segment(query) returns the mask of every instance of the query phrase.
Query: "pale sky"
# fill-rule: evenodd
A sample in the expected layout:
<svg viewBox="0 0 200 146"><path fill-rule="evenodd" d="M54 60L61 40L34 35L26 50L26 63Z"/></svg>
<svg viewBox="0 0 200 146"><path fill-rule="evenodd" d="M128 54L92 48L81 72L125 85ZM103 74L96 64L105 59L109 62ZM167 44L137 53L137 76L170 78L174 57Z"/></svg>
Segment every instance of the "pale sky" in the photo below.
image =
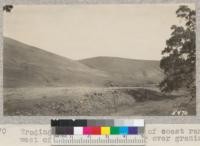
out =
<svg viewBox="0 0 200 146"><path fill-rule="evenodd" d="M110 56L135 59L158 60L161 58L161 52L165 46L165 42L169 37L171 32L170 27L174 24L179 24L180 20L176 17L175 12L180 4L169 4L161 5L157 4L151 5L116 5L110 4L108 5L55 5L15 6L11 13L4 13L4 36L12 38L33 46L64 56L71 59L80 59L99 56ZM194 8L194 5L190 5L191 8Z"/></svg>

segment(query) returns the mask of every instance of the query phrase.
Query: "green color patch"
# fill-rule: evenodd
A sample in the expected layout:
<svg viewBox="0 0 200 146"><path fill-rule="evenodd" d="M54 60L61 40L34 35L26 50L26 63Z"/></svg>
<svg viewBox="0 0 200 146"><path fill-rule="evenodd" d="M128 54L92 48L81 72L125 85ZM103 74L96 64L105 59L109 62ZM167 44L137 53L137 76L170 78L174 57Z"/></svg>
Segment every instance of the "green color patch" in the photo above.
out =
<svg viewBox="0 0 200 146"><path fill-rule="evenodd" d="M110 130L110 134L113 135L118 135L120 133L119 128L120 127L111 127Z"/></svg>

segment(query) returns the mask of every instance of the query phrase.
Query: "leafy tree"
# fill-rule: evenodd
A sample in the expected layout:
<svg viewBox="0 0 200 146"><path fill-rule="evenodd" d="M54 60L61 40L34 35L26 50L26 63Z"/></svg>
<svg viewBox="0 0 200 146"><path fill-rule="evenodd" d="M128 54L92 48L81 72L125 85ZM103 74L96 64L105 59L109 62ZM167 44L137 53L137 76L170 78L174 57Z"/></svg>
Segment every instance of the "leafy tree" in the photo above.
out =
<svg viewBox="0 0 200 146"><path fill-rule="evenodd" d="M195 31L196 23L195 10L190 9L188 6L180 6L176 12L177 17L181 19L184 23L179 26L175 25L172 25L171 28L172 31L171 36L166 42L166 46L162 52L163 56L160 63L160 67L164 70L165 77L161 83L160 82L159 86L162 92L171 92L175 90L184 89L189 91L193 98L194 96L195 98L196 89L195 78L196 54L195 56L196 48L195 44L196 42L196 36Z"/></svg>

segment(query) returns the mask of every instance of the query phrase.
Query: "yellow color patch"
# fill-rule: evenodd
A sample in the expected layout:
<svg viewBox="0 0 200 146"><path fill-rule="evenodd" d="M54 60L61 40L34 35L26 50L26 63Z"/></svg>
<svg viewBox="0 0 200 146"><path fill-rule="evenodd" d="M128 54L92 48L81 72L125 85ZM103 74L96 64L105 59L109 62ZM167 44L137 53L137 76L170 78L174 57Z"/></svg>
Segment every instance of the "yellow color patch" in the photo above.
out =
<svg viewBox="0 0 200 146"><path fill-rule="evenodd" d="M110 135L110 127L101 127L101 135Z"/></svg>

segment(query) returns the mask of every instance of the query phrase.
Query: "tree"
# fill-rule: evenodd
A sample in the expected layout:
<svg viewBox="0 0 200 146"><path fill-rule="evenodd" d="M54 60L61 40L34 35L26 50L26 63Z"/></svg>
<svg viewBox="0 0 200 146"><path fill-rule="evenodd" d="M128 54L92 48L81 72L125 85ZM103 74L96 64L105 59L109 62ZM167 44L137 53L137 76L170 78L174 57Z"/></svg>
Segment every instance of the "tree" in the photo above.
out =
<svg viewBox="0 0 200 146"><path fill-rule="evenodd" d="M171 36L166 42L166 46L162 52L163 58L161 59L160 66L164 71L165 77L161 83L160 82L159 86L162 92L171 92L176 90L183 89L187 90L193 96L191 97L195 97L196 89L195 78L196 72L195 68L196 64L196 54L195 56L196 48L195 44L196 42L196 36L195 32L196 22L195 11L190 9L188 6L180 6L176 12L177 17L183 20L184 24L180 25L181 26L174 25L170 26L172 31Z"/></svg>

